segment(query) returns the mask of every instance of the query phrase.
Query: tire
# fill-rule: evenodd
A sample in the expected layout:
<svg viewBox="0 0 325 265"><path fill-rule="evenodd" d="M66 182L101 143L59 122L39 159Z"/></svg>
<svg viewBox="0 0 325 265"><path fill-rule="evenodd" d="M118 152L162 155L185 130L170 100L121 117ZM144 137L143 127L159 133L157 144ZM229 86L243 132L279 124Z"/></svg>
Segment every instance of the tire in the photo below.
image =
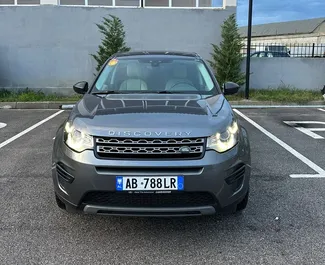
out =
<svg viewBox="0 0 325 265"><path fill-rule="evenodd" d="M78 213L77 209L75 207L65 204L57 195L56 193L55 195L55 200L57 205L60 209L62 211L66 213L75 214L73 213Z"/></svg>
<svg viewBox="0 0 325 265"><path fill-rule="evenodd" d="M61 200L60 199L55 193L55 200L58 207L62 210L66 210L66 206L64 202Z"/></svg>
<svg viewBox="0 0 325 265"><path fill-rule="evenodd" d="M240 212L246 209L248 203L249 195L249 191L248 191L245 196L243 200L237 204L236 211L236 212Z"/></svg>

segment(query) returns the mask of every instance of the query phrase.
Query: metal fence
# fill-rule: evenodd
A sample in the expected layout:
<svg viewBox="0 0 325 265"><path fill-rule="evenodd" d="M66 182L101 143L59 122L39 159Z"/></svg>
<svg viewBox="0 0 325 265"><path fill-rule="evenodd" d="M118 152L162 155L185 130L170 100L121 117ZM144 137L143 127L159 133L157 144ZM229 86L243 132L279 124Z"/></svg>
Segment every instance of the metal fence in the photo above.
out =
<svg viewBox="0 0 325 265"><path fill-rule="evenodd" d="M286 44L272 43L257 43L251 42L251 56L256 57L300 57L325 58L325 43L320 44L314 43L308 43L304 44L298 43L290 44L284 43ZM243 56L247 56L247 50L246 43L244 43L244 46L241 52Z"/></svg>

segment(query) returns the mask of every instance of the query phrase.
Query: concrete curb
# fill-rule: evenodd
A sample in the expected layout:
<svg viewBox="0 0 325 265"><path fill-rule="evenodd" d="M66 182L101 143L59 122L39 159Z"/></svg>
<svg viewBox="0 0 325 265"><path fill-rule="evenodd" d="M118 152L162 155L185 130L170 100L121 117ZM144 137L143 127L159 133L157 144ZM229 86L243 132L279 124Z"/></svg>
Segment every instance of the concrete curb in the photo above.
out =
<svg viewBox="0 0 325 265"><path fill-rule="evenodd" d="M236 105L247 106L245 105L254 106L310 106L314 105L317 106L321 105L321 106L325 107L325 101L315 101L300 103L288 102L290 103L283 102L265 101L257 101L245 100L241 100L239 101L230 101L228 102L232 105Z"/></svg>
<svg viewBox="0 0 325 265"><path fill-rule="evenodd" d="M277 107L277 108L286 107L314 107L321 108L325 107L325 101L315 101L303 103L285 103L281 102L263 101L259 101L242 100L238 101L228 101L232 106L238 108L268 108L268 107L272 108ZM72 109L76 102L55 101L50 101L46 102L0 102L0 109L62 109L67 110Z"/></svg>
<svg viewBox="0 0 325 265"><path fill-rule="evenodd" d="M0 109L61 109L63 105L69 104L73 106L76 103L74 102L67 102L65 101L61 102L50 101L46 102L0 102Z"/></svg>

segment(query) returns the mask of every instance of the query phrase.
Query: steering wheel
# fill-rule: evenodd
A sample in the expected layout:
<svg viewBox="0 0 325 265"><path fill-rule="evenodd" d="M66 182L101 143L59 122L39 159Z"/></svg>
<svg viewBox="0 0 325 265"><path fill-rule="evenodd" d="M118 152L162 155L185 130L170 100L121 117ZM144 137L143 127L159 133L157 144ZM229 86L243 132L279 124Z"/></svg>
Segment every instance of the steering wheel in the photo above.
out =
<svg viewBox="0 0 325 265"><path fill-rule="evenodd" d="M167 90L170 90L176 86L181 84L185 84L190 86L196 89L194 90L197 90L197 88L189 81L179 81L177 82Z"/></svg>

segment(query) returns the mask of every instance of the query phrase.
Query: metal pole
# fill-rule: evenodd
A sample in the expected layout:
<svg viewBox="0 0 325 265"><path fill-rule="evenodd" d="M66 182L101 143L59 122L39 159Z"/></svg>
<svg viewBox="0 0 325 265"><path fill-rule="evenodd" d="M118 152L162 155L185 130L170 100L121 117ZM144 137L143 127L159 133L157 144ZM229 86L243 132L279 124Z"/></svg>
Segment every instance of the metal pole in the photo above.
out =
<svg viewBox="0 0 325 265"><path fill-rule="evenodd" d="M252 20L252 16L253 0L249 0L249 8L248 19L248 23L247 42L247 48L246 67L246 79L245 98L248 99L249 99L249 95L250 69L250 64L251 38Z"/></svg>

